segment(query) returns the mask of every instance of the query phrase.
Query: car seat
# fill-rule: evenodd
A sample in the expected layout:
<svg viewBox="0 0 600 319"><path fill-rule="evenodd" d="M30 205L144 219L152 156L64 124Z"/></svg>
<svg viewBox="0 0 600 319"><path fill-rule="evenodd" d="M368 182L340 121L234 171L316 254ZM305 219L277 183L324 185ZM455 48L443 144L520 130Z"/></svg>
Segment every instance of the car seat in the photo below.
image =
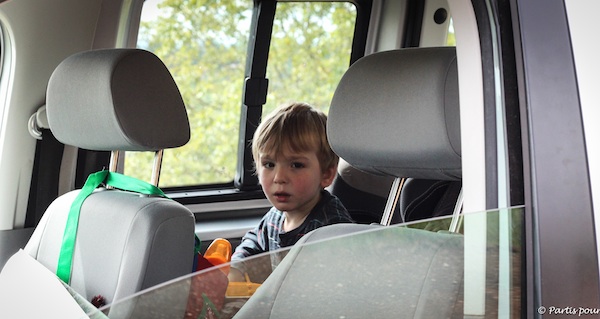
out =
<svg viewBox="0 0 600 319"><path fill-rule="evenodd" d="M438 180L406 178L402 181L398 198L390 209L390 216L384 218L389 200L390 192L395 186L393 177L371 174L353 167L341 158L335 182L327 189L340 199L356 223L363 224L381 223L383 225L390 225L421 220L429 218L445 216L453 214L457 204L462 186L460 179L454 178L450 180Z"/></svg>
<svg viewBox="0 0 600 319"><path fill-rule="evenodd" d="M184 145L190 138L188 118L180 92L165 65L151 52L135 49L110 49L82 52L65 59L53 72L47 88L47 112L50 129L60 142L89 150L106 151L155 151ZM122 299L141 290L191 272L194 258L194 236L195 222L192 213L182 205L168 198L143 195L129 191L102 187L95 190L82 204L78 223L69 285L88 301L100 295L109 303ZM52 201L24 250L50 270L56 272L68 213L73 202L81 190L73 190ZM110 318L127 317L130 310L121 309L122 313L110 312Z"/></svg>
<svg viewBox="0 0 600 319"><path fill-rule="evenodd" d="M240 310L236 318L462 318L463 248L463 235L446 232L434 232L400 226L383 227L375 225L339 224L320 228L304 236L290 251L286 257L265 282ZM457 179L461 176L458 86L455 48L411 48L377 53L364 57L351 66L342 78L335 92L329 113L328 136L333 149L354 167L366 172L397 178L410 177L427 180Z"/></svg>
<svg viewBox="0 0 600 319"><path fill-rule="evenodd" d="M390 176L386 176L376 175L364 172L352 166L344 160L340 158L337 175L332 185L327 188L331 193L339 198L342 202L355 222L362 224L380 223L382 219L382 215L394 178Z"/></svg>

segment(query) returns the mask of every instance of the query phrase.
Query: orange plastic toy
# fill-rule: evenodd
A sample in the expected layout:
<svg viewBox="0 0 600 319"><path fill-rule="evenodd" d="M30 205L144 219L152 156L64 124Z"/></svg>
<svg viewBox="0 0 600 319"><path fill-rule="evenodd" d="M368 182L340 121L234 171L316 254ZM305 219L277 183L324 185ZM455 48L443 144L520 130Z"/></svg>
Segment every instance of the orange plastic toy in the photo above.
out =
<svg viewBox="0 0 600 319"><path fill-rule="evenodd" d="M232 247L229 241L225 239L221 238L216 238L207 249L203 257L208 260L212 265L217 266L230 262L232 253ZM230 267L229 265L218 268L227 275L228 275Z"/></svg>

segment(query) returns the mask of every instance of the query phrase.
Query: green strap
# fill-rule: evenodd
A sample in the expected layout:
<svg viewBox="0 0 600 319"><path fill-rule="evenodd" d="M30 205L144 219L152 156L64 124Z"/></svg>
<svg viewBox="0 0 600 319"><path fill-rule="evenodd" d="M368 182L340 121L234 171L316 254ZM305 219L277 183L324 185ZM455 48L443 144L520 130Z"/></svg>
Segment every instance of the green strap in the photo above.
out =
<svg viewBox="0 0 600 319"><path fill-rule="evenodd" d="M110 172L106 180L106 185L111 186L115 188L147 195L151 195L163 197L168 198L161 189L153 185L143 181L117 173Z"/></svg>
<svg viewBox="0 0 600 319"><path fill-rule="evenodd" d="M158 187L140 180L120 174L104 170L89 175L82 189L73 202L70 209L65 228L57 269L57 276L66 283L70 283L73 255L81 207L85 199L99 186L103 183L109 186L120 189L148 195L155 195L168 198Z"/></svg>
<svg viewBox="0 0 600 319"><path fill-rule="evenodd" d="M220 314L216 306L205 293L201 294L203 300L203 304L202 311L198 316L197 319L203 319L207 318L209 308L217 318L220 318Z"/></svg>

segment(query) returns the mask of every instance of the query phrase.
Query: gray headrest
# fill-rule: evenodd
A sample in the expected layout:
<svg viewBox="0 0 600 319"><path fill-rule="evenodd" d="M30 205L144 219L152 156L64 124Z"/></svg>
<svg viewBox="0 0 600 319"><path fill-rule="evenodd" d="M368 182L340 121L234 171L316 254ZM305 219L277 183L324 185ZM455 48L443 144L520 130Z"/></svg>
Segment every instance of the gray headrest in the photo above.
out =
<svg viewBox="0 0 600 319"><path fill-rule="evenodd" d="M50 128L57 139L63 143L91 150L151 151L182 146L189 140L190 134L188 118L181 95L169 71L159 58L147 51L136 49L111 49L82 52L65 59L54 71L49 81L47 92L47 112Z"/></svg>
<svg viewBox="0 0 600 319"><path fill-rule="evenodd" d="M461 161L458 82L455 48L445 47L404 49L377 53L364 57L352 65L342 78L334 94L329 113L328 128L329 141L337 154L355 167L368 172L399 177L409 177L427 179L459 179L461 175Z"/></svg>

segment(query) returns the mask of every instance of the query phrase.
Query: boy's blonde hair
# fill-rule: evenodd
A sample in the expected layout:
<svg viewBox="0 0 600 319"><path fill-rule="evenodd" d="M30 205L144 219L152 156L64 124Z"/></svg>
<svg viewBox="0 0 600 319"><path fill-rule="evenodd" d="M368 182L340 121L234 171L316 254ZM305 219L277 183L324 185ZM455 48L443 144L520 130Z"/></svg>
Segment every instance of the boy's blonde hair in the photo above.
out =
<svg viewBox="0 0 600 319"><path fill-rule="evenodd" d="M339 158L332 150L327 139L326 128L327 116L322 112L305 103L293 103L278 108L266 117L257 128L253 138L252 151L255 162L259 161L259 154L282 154L285 150L289 150L293 152L300 152L315 151L321 167L321 170L324 171L338 164Z"/></svg>

